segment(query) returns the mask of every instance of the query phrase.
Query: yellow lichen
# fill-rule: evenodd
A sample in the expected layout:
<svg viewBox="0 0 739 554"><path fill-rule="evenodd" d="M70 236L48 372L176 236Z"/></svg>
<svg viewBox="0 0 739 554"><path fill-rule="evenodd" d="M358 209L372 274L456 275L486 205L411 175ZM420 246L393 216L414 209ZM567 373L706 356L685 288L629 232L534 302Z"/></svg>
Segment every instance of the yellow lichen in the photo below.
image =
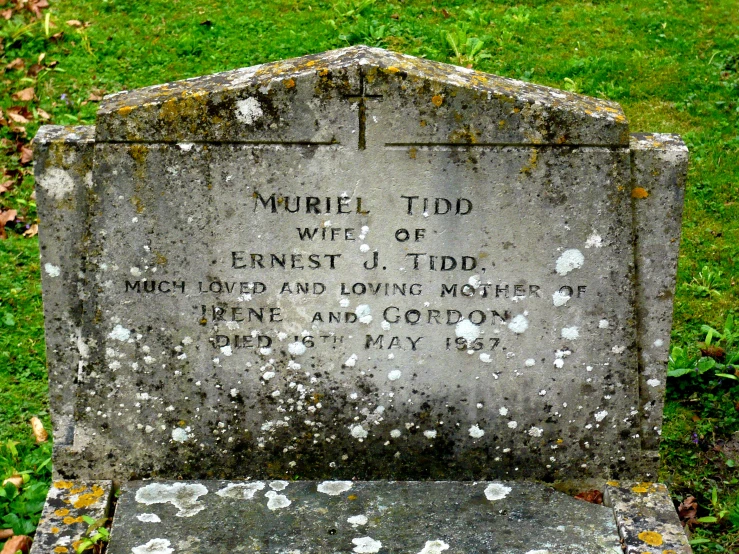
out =
<svg viewBox="0 0 739 554"><path fill-rule="evenodd" d="M58 546L54 548L54 552L60 554L66 553L69 552L68 548L64 546Z"/></svg>
<svg viewBox="0 0 739 554"><path fill-rule="evenodd" d="M87 487L84 485L76 487L70 489L69 493L70 495L77 494L78 494L86 490Z"/></svg>
<svg viewBox="0 0 739 554"><path fill-rule="evenodd" d="M58 489L69 489L73 487L74 483L70 481L57 481L54 483L54 487Z"/></svg>
<svg viewBox="0 0 739 554"><path fill-rule="evenodd" d="M650 546L659 546L663 544L663 539L661 534L654 531L643 531L638 534L638 538Z"/></svg>
<svg viewBox="0 0 739 554"><path fill-rule="evenodd" d="M287 89L291 89L295 87L296 85L295 80L292 78L290 78L285 81L285 88Z"/></svg>
<svg viewBox="0 0 739 554"><path fill-rule="evenodd" d="M54 512L56 516L61 517L67 516L69 514L70 510L65 508L60 508L62 509L58 509Z"/></svg>
<svg viewBox="0 0 739 554"><path fill-rule="evenodd" d="M357 499L358 497L356 495L352 494L352 495L347 496L348 500L352 500L352 501Z"/></svg>
<svg viewBox="0 0 739 554"><path fill-rule="evenodd" d="M93 493L88 493L80 496L73 504L74 508L80 509L83 508L87 508L91 506L97 502L100 496Z"/></svg>
<svg viewBox="0 0 739 554"><path fill-rule="evenodd" d="M677 554L677 551L673 550L674 549L670 549L668 550L663 550L662 554Z"/></svg>
<svg viewBox="0 0 739 554"><path fill-rule="evenodd" d="M52 533L55 534L59 533L62 530L58 527L52 527L51 530Z"/></svg>
<svg viewBox="0 0 739 554"><path fill-rule="evenodd" d="M632 198L640 199L644 199L648 197L649 196L649 192L645 189L641 187L635 187L634 189L633 187L631 194Z"/></svg>
<svg viewBox="0 0 739 554"><path fill-rule="evenodd" d="M62 519L64 524L69 525L77 523L81 523L84 521L82 517L83 516L76 517L68 516Z"/></svg>
<svg viewBox="0 0 739 554"><path fill-rule="evenodd" d="M124 106L118 110L119 115L123 116L127 116L133 109L133 107L129 106Z"/></svg>
<svg viewBox="0 0 739 554"><path fill-rule="evenodd" d="M409 155L410 159L416 159L417 151L418 150L414 147L411 147L408 152L409 152Z"/></svg>
<svg viewBox="0 0 739 554"><path fill-rule="evenodd" d="M631 491L635 493L647 493L648 491L648 487L643 484L641 484L635 486L631 488Z"/></svg>
<svg viewBox="0 0 739 554"><path fill-rule="evenodd" d="M434 95L431 100L433 104L437 107L441 106L443 102L443 96L439 95Z"/></svg>
<svg viewBox="0 0 739 554"><path fill-rule="evenodd" d="M606 485L617 487L619 486L619 482L614 480L610 480L612 481L607 481Z"/></svg>

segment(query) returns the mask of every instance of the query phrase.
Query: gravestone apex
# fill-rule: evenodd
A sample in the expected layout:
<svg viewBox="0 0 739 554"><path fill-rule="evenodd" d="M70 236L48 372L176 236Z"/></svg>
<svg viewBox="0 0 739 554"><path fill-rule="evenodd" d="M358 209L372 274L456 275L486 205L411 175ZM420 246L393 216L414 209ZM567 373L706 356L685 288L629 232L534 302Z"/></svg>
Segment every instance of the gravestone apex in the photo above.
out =
<svg viewBox="0 0 739 554"><path fill-rule="evenodd" d="M380 146L386 143L422 142L438 144L519 145L629 146L628 123L620 106L616 103L375 48L356 46L329 52L255 66L106 96L100 104L96 129L97 142L197 142L346 144L357 142L352 132L357 114L364 119L368 134L374 130ZM383 103L394 117L383 117L375 124L372 115L383 114Z"/></svg>

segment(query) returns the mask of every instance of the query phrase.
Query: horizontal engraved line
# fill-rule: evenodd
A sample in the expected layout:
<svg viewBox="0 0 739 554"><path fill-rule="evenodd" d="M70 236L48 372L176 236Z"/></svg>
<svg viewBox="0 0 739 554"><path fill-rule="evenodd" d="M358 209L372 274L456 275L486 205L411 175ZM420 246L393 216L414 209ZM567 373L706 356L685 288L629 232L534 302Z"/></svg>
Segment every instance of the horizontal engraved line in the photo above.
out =
<svg viewBox="0 0 739 554"><path fill-rule="evenodd" d="M191 140L179 140L175 141L169 140L106 140L97 142L99 144L149 144L153 145L160 144L174 145L183 144L197 144L220 145L253 145L257 146L264 145L305 146L339 146L342 144L336 140L328 141L238 141Z"/></svg>
<svg viewBox="0 0 739 554"><path fill-rule="evenodd" d="M503 148L507 147L530 148L604 148L617 150L618 149L628 149L628 145L598 144L546 144L524 143L412 143L385 143L384 147L391 148L407 148L416 147L425 148L456 149L479 148Z"/></svg>

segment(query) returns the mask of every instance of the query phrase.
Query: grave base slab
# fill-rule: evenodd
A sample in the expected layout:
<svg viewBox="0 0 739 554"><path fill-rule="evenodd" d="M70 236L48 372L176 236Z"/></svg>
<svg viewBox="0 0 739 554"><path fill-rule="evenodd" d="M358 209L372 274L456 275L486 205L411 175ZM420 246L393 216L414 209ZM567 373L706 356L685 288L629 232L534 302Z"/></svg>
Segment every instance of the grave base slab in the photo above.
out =
<svg viewBox="0 0 739 554"><path fill-rule="evenodd" d="M691 550L665 486L657 483L609 482L604 487L604 505L589 504L538 482L514 482L278 481L171 481L149 480L123 483L116 506L107 554L217 554L234 552L284 554L372 553L465 554L497 553L522 554L691 554ZM109 513L112 485L111 481L80 482L58 481L52 486L31 554L72 551L87 527L80 515L102 518Z"/></svg>

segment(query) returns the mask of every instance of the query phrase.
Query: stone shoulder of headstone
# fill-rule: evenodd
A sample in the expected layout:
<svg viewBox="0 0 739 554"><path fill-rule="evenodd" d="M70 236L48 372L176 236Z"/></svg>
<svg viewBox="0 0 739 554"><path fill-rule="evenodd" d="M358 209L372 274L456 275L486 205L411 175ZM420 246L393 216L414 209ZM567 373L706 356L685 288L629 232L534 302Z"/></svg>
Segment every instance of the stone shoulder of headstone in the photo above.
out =
<svg viewBox="0 0 739 554"><path fill-rule="evenodd" d="M383 120L383 133L398 143L410 140L407 123L414 120L424 127L415 130L427 141L442 144L536 144L629 146L628 120L617 103L374 48L356 46L315 55L265 64L106 96L100 105L96 131L97 141L158 142L240 142L263 141L286 142L344 142L348 128L344 110L331 111L326 108L350 97L366 96L368 102L377 103L383 101L393 106L395 118Z"/></svg>
<svg viewBox="0 0 739 554"><path fill-rule="evenodd" d="M625 554L662 554L666 553L683 554L690 554L692 550L673 504L666 486L660 483L642 482L614 482L607 482L604 492L604 504L612 508Z"/></svg>

